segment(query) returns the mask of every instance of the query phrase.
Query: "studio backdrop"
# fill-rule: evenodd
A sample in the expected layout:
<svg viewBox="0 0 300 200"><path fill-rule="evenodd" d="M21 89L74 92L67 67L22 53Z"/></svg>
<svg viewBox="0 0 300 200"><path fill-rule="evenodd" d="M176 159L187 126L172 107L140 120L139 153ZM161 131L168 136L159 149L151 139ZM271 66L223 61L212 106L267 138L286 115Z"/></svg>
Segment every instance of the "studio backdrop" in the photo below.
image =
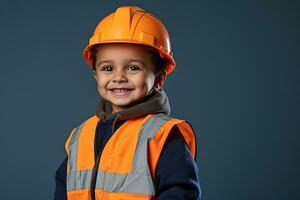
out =
<svg viewBox="0 0 300 200"><path fill-rule="evenodd" d="M251 200L255 199L292 200L300 199L299 188L299 146L300 120L299 113L300 89L299 48L300 38L299 13L300 7L298 1L258 1L253 0L181 1L114 1L92 0L81 1L59 0L5 0L0 2L0 122L1 126L0 141L0 199L10 200L25 199L52 199L55 188L54 176L58 166L65 157L64 144L71 130L94 113L99 97L95 81L92 76L91 70L82 60L82 52L98 21L121 5L136 5L152 13L163 21L169 32L176 65L175 71L167 78L164 88L169 97L173 116L185 119L191 123L197 135L198 152L197 156L203 200Z"/></svg>

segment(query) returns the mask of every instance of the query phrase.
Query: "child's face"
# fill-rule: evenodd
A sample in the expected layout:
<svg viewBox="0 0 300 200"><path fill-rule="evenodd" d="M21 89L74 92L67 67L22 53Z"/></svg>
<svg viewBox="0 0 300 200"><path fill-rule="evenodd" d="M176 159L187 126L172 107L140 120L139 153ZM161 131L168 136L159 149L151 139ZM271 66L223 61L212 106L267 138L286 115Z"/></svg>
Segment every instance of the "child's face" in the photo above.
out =
<svg viewBox="0 0 300 200"><path fill-rule="evenodd" d="M143 46L128 44L102 44L98 49L96 53L96 62L95 67L96 71L93 71L94 78L96 79L99 93L103 98L111 103L113 112L121 111L137 103L149 94L150 90L154 87L156 88L161 86L162 82L156 83L155 67L151 59L150 55Z"/></svg>

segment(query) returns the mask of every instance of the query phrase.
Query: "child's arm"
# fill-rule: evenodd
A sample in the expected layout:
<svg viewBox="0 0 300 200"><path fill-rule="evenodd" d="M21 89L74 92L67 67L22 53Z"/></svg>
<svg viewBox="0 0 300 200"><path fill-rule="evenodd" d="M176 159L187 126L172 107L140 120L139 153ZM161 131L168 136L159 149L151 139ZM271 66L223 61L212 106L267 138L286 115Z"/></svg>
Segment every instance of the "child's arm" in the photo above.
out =
<svg viewBox="0 0 300 200"><path fill-rule="evenodd" d="M201 196L200 184L199 181L198 168L178 128L174 127L171 131L161 155L157 165L155 182L157 187L156 196L156 200L178 200L182 199L187 200L200 200Z"/></svg>
<svg viewBox="0 0 300 200"><path fill-rule="evenodd" d="M67 162L67 156L63 161L60 166L57 170L55 176L55 181L56 185L54 197L54 200L67 200L66 189L66 180Z"/></svg>

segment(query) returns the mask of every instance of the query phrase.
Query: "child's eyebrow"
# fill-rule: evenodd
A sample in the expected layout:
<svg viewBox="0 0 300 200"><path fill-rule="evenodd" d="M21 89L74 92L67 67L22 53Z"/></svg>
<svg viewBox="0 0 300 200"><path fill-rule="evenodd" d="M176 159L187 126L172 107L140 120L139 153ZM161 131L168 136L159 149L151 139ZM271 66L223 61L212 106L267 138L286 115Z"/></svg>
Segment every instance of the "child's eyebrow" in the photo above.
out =
<svg viewBox="0 0 300 200"><path fill-rule="evenodd" d="M103 60L99 62L95 65L99 66L100 64L108 62L109 63L114 61L111 60Z"/></svg>
<svg viewBox="0 0 300 200"><path fill-rule="evenodd" d="M145 64L142 60L136 59L129 59L126 61L131 62L138 62L145 66Z"/></svg>
<svg viewBox="0 0 300 200"><path fill-rule="evenodd" d="M145 64L142 60L136 59L127 59L126 61L127 63L132 62L138 62L145 66ZM112 63L115 61L111 60L103 60L99 61L96 65L98 66L102 64L103 63Z"/></svg>

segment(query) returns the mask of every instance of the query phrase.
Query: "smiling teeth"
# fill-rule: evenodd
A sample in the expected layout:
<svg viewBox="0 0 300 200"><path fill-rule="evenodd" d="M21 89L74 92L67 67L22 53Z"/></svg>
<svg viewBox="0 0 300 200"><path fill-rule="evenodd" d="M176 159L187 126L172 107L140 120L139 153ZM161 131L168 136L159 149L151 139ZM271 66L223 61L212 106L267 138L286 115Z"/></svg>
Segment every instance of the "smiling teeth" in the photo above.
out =
<svg viewBox="0 0 300 200"><path fill-rule="evenodd" d="M129 89L112 89L113 92L125 92L129 91Z"/></svg>

